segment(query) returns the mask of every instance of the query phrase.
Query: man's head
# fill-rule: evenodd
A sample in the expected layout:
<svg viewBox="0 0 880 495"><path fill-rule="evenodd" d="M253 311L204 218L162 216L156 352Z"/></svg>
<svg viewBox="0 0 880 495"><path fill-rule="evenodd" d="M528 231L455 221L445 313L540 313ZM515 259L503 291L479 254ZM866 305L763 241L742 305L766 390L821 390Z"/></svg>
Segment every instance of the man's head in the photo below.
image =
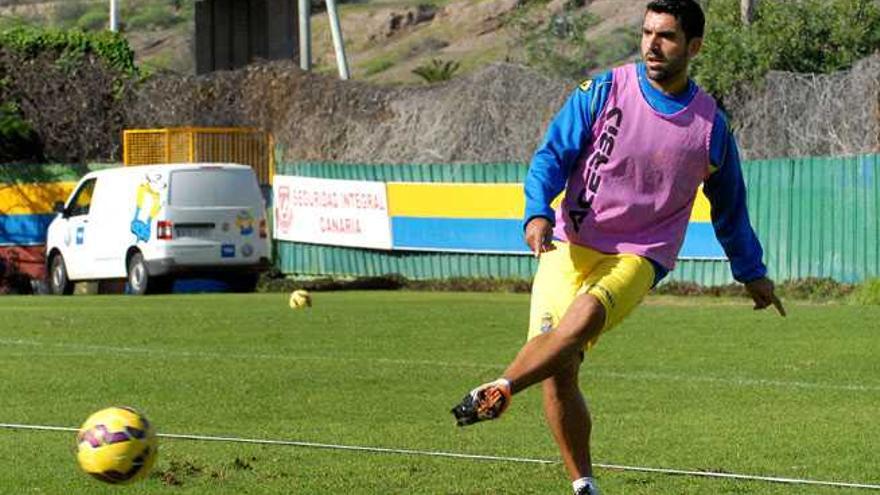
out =
<svg viewBox="0 0 880 495"><path fill-rule="evenodd" d="M641 49L646 65L648 78L659 83L666 83L679 80L686 80L688 62L701 50L705 19L702 9L695 0L653 0L648 3L643 23Z"/></svg>

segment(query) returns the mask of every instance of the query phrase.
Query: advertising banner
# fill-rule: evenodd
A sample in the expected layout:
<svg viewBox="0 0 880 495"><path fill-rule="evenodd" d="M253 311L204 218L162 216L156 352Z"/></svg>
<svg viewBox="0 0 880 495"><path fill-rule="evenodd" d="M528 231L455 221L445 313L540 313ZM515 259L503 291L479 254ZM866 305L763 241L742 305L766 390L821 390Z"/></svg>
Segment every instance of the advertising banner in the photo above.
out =
<svg viewBox="0 0 880 495"><path fill-rule="evenodd" d="M274 238L282 240L317 244L380 249L391 249L392 245L386 186L384 182L338 180L276 175L273 186L275 208L274 215Z"/></svg>

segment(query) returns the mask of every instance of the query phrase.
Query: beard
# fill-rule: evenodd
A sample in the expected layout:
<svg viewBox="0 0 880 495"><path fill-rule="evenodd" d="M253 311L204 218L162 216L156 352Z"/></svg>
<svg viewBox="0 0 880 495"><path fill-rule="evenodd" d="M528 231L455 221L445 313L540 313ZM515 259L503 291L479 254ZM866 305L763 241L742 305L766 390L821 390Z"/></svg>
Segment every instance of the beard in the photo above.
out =
<svg viewBox="0 0 880 495"><path fill-rule="evenodd" d="M674 78L687 69L687 56L664 57L659 54L649 53L642 56L646 64L646 74L649 79L658 82L664 82ZM648 62L649 57L655 58L655 61Z"/></svg>

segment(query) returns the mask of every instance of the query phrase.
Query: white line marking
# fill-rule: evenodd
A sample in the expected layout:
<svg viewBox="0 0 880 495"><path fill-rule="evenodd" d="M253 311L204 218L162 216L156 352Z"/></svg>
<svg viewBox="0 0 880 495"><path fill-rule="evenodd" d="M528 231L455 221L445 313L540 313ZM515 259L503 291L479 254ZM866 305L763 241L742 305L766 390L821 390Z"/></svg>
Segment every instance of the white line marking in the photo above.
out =
<svg viewBox="0 0 880 495"><path fill-rule="evenodd" d="M383 358L353 358L322 356L303 356L279 354L243 354L183 351L173 350L60 343L46 343L37 341L0 339L0 346L20 346L47 347L105 353L125 353L154 355L158 356L209 359L246 359L304 361L319 361L361 363L365 362L409 366L426 366L459 369L502 370L506 367L502 364L482 363L452 362L425 360L414 360ZM594 376L628 380L671 381L680 382L709 383L743 387L787 388L809 390L832 390L854 392L880 392L880 385L866 384L843 384L735 377L689 376L672 373L642 372L622 372L607 370L595 366L587 368L586 374Z"/></svg>
<svg viewBox="0 0 880 495"><path fill-rule="evenodd" d="M284 440L259 439L221 436L211 436L188 434L160 434L159 437L172 439L185 440L287 446L378 453L383 453L476 460L539 464L559 464L558 460L516 457L468 454L449 452L347 445ZM859 483L815 480L716 472L634 466L611 464L594 463L594 466L610 470L630 471L674 475L714 478L721 478L737 480L770 482L775 483L880 490L880 485ZM78 432L77 428L55 426L0 423L0 428L45 431Z"/></svg>
<svg viewBox="0 0 880 495"><path fill-rule="evenodd" d="M737 480L760 481L777 483L807 485L880 490L880 485L845 482L824 481L804 479L739 474L733 473L724 473L705 471L696 471L676 469L643 467L608 464L593 464L604 469L655 473L688 476L732 479Z"/></svg>
<svg viewBox="0 0 880 495"><path fill-rule="evenodd" d="M843 391L874 392L880 391L880 386L855 384L835 384L829 383L743 378L727 378L707 376L695 376L650 372L630 372L626 373L597 369L587 372L600 376L632 380L678 381L683 382L713 383L740 386L775 387L806 389L839 390Z"/></svg>

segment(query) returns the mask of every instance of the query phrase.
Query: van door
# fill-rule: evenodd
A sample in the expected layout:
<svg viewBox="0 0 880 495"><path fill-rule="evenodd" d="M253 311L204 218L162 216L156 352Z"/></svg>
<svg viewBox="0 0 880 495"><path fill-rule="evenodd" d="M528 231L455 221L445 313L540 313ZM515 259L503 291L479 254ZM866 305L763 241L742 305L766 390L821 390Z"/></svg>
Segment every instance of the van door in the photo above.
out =
<svg viewBox="0 0 880 495"><path fill-rule="evenodd" d="M130 239L132 235L129 230L130 213L132 200L131 174L115 173L110 172L102 176L95 188L89 215L90 221L90 240L95 242L89 247L93 257L92 269L94 277L104 279L126 277L125 256L127 249L131 244Z"/></svg>
<svg viewBox="0 0 880 495"><path fill-rule="evenodd" d="M253 170L246 168L224 168L205 166L198 169L177 170L171 173L167 218L173 222L174 235L171 248L177 263L182 265L201 266L245 265L258 263L260 256L266 256L265 251L259 247L267 243L260 236L260 222L263 218L263 201Z"/></svg>
<svg viewBox="0 0 880 495"><path fill-rule="evenodd" d="M69 278L73 280L86 279L91 276L92 255L88 249L95 243L92 239L93 228L89 225L89 214L93 195L96 184L97 178L85 180L74 193L64 211L63 216L65 220L64 237L64 247L63 254Z"/></svg>

